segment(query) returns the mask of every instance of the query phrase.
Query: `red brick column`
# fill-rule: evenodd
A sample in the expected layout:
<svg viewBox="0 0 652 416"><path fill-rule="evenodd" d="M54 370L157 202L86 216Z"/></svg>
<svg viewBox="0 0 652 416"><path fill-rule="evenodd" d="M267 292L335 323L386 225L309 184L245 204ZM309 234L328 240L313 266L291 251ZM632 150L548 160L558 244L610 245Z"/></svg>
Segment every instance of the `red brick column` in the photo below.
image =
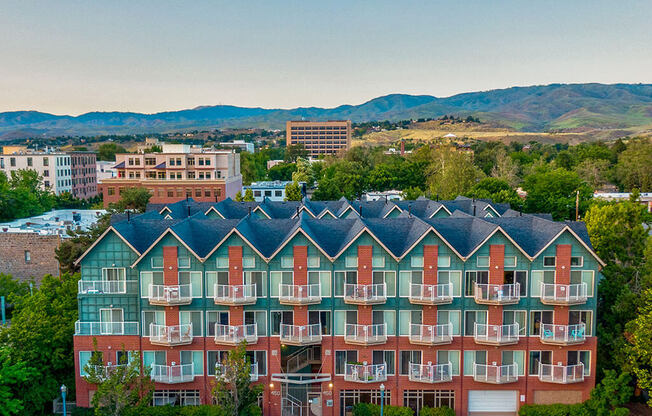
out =
<svg viewBox="0 0 652 416"><path fill-rule="evenodd" d="M556 246L555 284L566 285L570 284L571 260L571 253L572 245L560 244ZM558 306L560 305L554 307L553 322L558 325L569 325L569 308L566 306ZM567 349L562 349L558 348L553 351L553 364L560 362L565 366L567 362ZM555 290L560 290L559 288Z"/></svg>
<svg viewBox="0 0 652 416"><path fill-rule="evenodd" d="M358 274L357 281L359 285L371 285L373 282L372 264L373 246L358 246ZM370 325L373 323L372 314L372 306L360 305L358 307L358 324L366 325ZM359 361L362 362L367 361L370 365L372 362L372 348L360 348L359 353Z"/></svg>
<svg viewBox="0 0 652 416"><path fill-rule="evenodd" d="M307 246L295 246L293 249L294 275L294 285L304 285L308 284L307 269ZM294 306L294 325L308 325L308 310L307 306Z"/></svg>
<svg viewBox="0 0 652 416"><path fill-rule="evenodd" d="M178 247L174 246L164 246L163 251L164 279L165 285L175 285L179 284L178 273ZM179 306L165 306L165 322L166 326L179 325ZM180 350L173 348L169 348L167 352L167 364L171 366L171 362L180 363Z"/></svg>
<svg viewBox="0 0 652 416"><path fill-rule="evenodd" d="M424 245L423 250L424 257L423 266L423 281L424 285L436 285L438 282L437 270L438 264L438 245ZM437 325L437 306L423 306L423 312L422 316L424 325Z"/></svg>
<svg viewBox="0 0 652 416"><path fill-rule="evenodd" d="M490 284L504 284L504 261L505 245L490 245L490 261L489 276L488 280ZM503 307L500 305L489 305L488 312L487 323L490 325L502 325L503 319ZM501 361L501 351L495 347L488 347L488 364L495 362L500 365Z"/></svg>
<svg viewBox="0 0 652 416"><path fill-rule="evenodd" d="M228 246L229 270L229 285L243 285L243 246ZM243 306L231 306L229 310L229 317L230 325L242 325L244 320L243 313Z"/></svg>

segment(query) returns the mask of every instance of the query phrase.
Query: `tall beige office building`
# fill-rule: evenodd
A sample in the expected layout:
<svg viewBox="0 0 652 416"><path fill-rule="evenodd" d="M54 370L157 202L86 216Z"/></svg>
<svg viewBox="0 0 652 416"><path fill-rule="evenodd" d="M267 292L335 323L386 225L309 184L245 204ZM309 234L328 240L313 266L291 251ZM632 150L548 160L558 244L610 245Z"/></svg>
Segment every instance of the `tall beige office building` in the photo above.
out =
<svg viewBox="0 0 652 416"><path fill-rule="evenodd" d="M349 149L351 145L351 120L338 120L336 121L288 121L286 124L286 136L288 145L303 144L308 151L310 157L316 157L326 155L332 155Z"/></svg>

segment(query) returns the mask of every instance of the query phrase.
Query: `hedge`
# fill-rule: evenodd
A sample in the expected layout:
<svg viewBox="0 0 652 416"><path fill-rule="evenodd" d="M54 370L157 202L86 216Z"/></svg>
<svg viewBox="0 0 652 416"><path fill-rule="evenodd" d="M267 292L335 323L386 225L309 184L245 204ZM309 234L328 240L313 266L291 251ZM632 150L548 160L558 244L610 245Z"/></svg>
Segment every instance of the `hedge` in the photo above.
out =
<svg viewBox="0 0 652 416"><path fill-rule="evenodd" d="M455 412L453 409L443 406L445 407L430 408L432 407L424 407L419 411L419 416L455 416Z"/></svg>
<svg viewBox="0 0 652 416"><path fill-rule="evenodd" d="M355 416L380 416L380 405L364 403L359 403L354 405L352 415ZM392 406L388 405L383 407L383 416L414 416L414 412L411 408L407 407Z"/></svg>

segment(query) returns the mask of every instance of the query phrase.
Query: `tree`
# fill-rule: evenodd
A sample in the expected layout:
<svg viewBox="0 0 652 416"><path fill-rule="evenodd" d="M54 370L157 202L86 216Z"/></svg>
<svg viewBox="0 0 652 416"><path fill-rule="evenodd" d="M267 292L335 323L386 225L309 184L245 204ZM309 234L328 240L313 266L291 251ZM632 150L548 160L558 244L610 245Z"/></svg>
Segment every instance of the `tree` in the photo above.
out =
<svg viewBox="0 0 652 416"><path fill-rule="evenodd" d="M105 214L99 218L97 222L89 227L89 229L84 231L68 230L67 233L70 238L65 239L55 250L55 256L63 273L74 273L79 271L79 266L74 263L106 230L109 227L111 214Z"/></svg>
<svg viewBox="0 0 652 416"><path fill-rule="evenodd" d="M122 190L121 199L116 203L109 204L109 208L118 211L122 211L129 210L137 212L145 212L148 203L151 197L152 196L147 188L141 187L130 187Z"/></svg>
<svg viewBox="0 0 652 416"><path fill-rule="evenodd" d="M95 348L84 370L88 374L85 378L88 382L97 385L97 389L93 396L92 403L96 415L119 416L127 409L146 407L151 403L154 384L150 376L151 369L146 367L141 375L142 360L139 352L134 352L127 360L128 354L123 348L120 362L109 367L104 365L102 354L97 351L95 338L94 341Z"/></svg>
<svg viewBox="0 0 652 416"><path fill-rule="evenodd" d="M285 201L300 201L304 198L300 187L298 183L295 181L294 182L288 183L285 188Z"/></svg>
<svg viewBox="0 0 652 416"><path fill-rule="evenodd" d="M652 289L644 291L638 315L635 319L627 324L627 338L628 342L627 346L628 366L637 378L637 384L639 388L648 391L652 389ZM647 404L652 406L652 399L650 399Z"/></svg>
<svg viewBox="0 0 652 416"><path fill-rule="evenodd" d="M416 187L410 187L406 189L401 193L403 199L406 200L415 200L419 197L424 195L424 193L420 188Z"/></svg>
<svg viewBox="0 0 652 416"><path fill-rule="evenodd" d="M291 180L293 173L297 170L297 165L294 163L279 163L268 170L267 175L270 180L287 181Z"/></svg>
<svg viewBox="0 0 652 416"><path fill-rule="evenodd" d="M648 192L652 191L652 142L649 138L645 140L637 140L629 142L626 150L620 153L616 167L616 174L619 181L627 192L637 187L641 192Z"/></svg>
<svg viewBox="0 0 652 416"><path fill-rule="evenodd" d="M22 414L25 409L25 404L18 394L19 391L25 388L29 388L27 381L34 377L37 372L23 361L13 362L11 350L5 346L0 346L0 416L6 416Z"/></svg>
<svg viewBox="0 0 652 416"><path fill-rule="evenodd" d="M604 186L609 176L610 162L604 159L585 159L575 167L575 170L579 176L585 180L593 189L599 189Z"/></svg>
<svg viewBox="0 0 652 416"><path fill-rule="evenodd" d="M288 145L285 150L284 161L287 163L294 163L299 158L307 158L309 154L302 143L293 145Z"/></svg>
<svg viewBox="0 0 652 416"><path fill-rule="evenodd" d="M41 179L36 170L20 170L11 172L11 177L8 178L4 172L0 172L0 221L6 221L18 218L23 218L41 214L52 209L54 205L55 195L49 190L44 190L41 186Z"/></svg>
<svg viewBox="0 0 652 416"><path fill-rule="evenodd" d="M252 189L251 188L247 188L245 191L244 198L243 196L243 201L247 202L251 202L255 201Z"/></svg>
<svg viewBox="0 0 652 416"><path fill-rule="evenodd" d="M526 212L550 213L556 221L574 218L576 199L576 192L579 191L579 213L583 214L588 209L593 193L592 189L574 172L560 168L549 171L541 171L530 174L524 179L523 188L527 193L524 207Z"/></svg>
<svg viewBox="0 0 652 416"><path fill-rule="evenodd" d="M116 159L115 157L116 153L127 153L125 148L112 142L107 142L109 143L104 143L99 146L97 159L104 161L115 161Z"/></svg>
<svg viewBox="0 0 652 416"><path fill-rule="evenodd" d="M465 152L458 152L451 148L444 148L434 152L432 162L429 168L429 176L428 181L431 195L438 195L443 199L452 199L469 191L476 182L484 177L484 173L474 165L471 156Z"/></svg>
<svg viewBox="0 0 652 416"><path fill-rule="evenodd" d="M243 200L243 196L241 191L238 191L235 196L235 200L239 202L242 202Z"/></svg>
<svg viewBox="0 0 652 416"><path fill-rule="evenodd" d="M312 167L310 163L306 159L302 158L298 158L296 162L296 167L295 171L291 174L291 180L298 183L302 182L306 183L309 187L313 186L314 182L314 178L312 172Z"/></svg>
<svg viewBox="0 0 652 416"><path fill-rule="evenodd" d="M218 404L224 407L228 414L234 416L241 416L249 412L251 407L257 407L257 402L259 394L264 390L262 385L252 385L250 377L251 367L251 363L246 350L246 342L243 342L234 349L229 351L226 357L216 370L217 377L212 392L215 399Z"/></svg>
<svg viewBox="0 0 652 416"><path fill-rule="evenodd" d="M495 202L500 203L509 203L512 208L517 210L522 208L523 202L514 189L504 180L496 178L484 178L475 184L466 194L467 197L482 199L490 199Z"/></svg>
<svg viewBox="0 0 652 416"><path fill-rule="evenodd" d="M520 180L518 176L519 170L518 166L508 154L500 147L496 153L496 162L491 171L491 176L505 181L511 188L515 187L519 184Z"/></svg>

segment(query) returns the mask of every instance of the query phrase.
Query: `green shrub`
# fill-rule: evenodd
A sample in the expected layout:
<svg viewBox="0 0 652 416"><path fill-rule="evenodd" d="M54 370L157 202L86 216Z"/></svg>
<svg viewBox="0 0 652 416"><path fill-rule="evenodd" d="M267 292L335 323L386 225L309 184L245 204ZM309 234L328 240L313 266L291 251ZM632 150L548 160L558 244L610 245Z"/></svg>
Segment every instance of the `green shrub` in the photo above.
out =
<svg viewBox="0 0 652 416"><path fill-rule="evenodd" d="M124 413L124 416L226 416L224 409L219 406L213 405L202 405L200 406L185 406L181 407L169 406L145 407L134 408L130 409Z"/></svg>
<svg viewBox="0 0 652 416"><path fill-rule="evenodd" d="M380 416L380 405L364 403L359 403L353 406L353 416ZM388 405L383 407L383 416L414 416L414 413L412 409L407 407L392 406Z"/></svg>
<svg viewBox="0 0 652 416"><path fill-rule="evenodd" d="M432 407L424 407L419 411L419 416L455 416L455 412L453 409L443 406L445 407L430 408Z"/></svg>
<svg viewBox="0 0 652 416"><path fill-rule="evenodd" d="M550 405L523 405L519 410L519 416L569 416L571 415L570 411L571 405L563 404L552 404Z"/></svg>
<svg viewBox="0 0 652 416"><path fill-rule="evenodd" d="M94 416L95 413L93 408L90 408L79 407L72 409L71 414L73 416Z"/></svg>

